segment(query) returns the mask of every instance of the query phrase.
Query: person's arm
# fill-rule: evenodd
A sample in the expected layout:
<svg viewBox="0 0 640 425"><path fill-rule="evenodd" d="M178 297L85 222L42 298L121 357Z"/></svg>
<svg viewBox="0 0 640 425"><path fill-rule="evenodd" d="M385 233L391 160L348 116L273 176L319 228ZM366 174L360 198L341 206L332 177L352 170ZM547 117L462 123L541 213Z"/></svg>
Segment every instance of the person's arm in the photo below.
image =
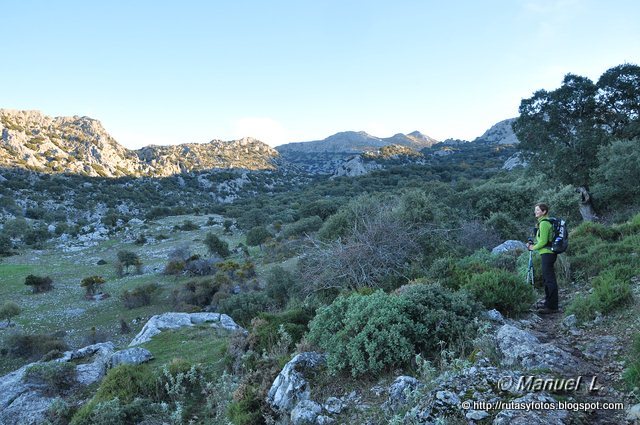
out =
<svg viewBox="0 0 640 425"><path fill-rule="evenodd" d="M531 250L539 250L545 247L549 244L550 240L549 241L551 226L552 226L550 222L546 220L544 220L539 223L540 232L539 230L539 235L537 239L536 244L531 247Z"/></svg>

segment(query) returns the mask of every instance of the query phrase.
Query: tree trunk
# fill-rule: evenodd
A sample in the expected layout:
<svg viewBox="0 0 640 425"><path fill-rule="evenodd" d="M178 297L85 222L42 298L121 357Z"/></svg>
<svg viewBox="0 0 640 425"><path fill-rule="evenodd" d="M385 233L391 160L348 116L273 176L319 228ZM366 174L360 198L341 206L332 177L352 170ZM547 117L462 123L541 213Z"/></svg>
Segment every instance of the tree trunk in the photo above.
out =
<svg viewBox="0 0 640 425"><path fill-rule="evenodd" d="M580 213L584 221L597 221L599 217L598 217L591 201L591 197L586 187L580 186L575 191L581 194L581 200L579 205Z"/></svg>

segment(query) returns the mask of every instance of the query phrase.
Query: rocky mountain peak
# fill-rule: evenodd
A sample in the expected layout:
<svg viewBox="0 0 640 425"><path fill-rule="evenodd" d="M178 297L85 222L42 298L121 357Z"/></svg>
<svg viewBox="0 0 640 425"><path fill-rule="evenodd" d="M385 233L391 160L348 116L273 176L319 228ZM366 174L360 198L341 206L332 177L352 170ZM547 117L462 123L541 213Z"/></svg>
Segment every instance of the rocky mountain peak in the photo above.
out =
<svg viewBox="0 0 640 425"><path fill-rule="evenodd" d="M53 118L36 111L23 111L0 109L0 166L26 168L46 172L58 172L77 173L93 176L114 177L127 175L132 176L166 176L177 173L217 168L274 169L273 159L278 156L278 152L256 139L248 137L233 141L212 140L208 143L196 143L168 146L148 146L136 151L121 146L106 130L98 120L85 116L57 117Z"/></svg>

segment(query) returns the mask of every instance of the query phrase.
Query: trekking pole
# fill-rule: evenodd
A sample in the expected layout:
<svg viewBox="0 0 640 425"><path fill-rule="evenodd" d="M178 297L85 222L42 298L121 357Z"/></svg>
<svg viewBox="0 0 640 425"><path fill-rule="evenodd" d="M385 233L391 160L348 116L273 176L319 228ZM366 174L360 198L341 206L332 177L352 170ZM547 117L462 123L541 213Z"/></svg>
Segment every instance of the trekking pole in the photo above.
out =
<svg viewBox="0 0 640 425"><path fill-rule="evenodd" d="M526 279L526 283L529 284L534 285L534 268L532 256L532 252L530 249L529 254L529 258L527 274Z"/></svg>

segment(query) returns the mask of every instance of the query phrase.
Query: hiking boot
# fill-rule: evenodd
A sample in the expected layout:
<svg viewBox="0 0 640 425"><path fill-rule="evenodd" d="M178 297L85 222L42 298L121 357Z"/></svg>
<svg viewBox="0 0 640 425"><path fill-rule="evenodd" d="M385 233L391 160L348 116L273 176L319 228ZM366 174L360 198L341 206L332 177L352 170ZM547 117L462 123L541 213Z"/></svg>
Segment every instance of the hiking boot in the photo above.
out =
<svg viewBox="0 0 640 425"><path fill-rule="evenodd" d="M538 309L537 312L539 314L547 315L548 314L555 314L560 312L560 310L558 309L552 309L545 307L544 308Z"/></svg>

